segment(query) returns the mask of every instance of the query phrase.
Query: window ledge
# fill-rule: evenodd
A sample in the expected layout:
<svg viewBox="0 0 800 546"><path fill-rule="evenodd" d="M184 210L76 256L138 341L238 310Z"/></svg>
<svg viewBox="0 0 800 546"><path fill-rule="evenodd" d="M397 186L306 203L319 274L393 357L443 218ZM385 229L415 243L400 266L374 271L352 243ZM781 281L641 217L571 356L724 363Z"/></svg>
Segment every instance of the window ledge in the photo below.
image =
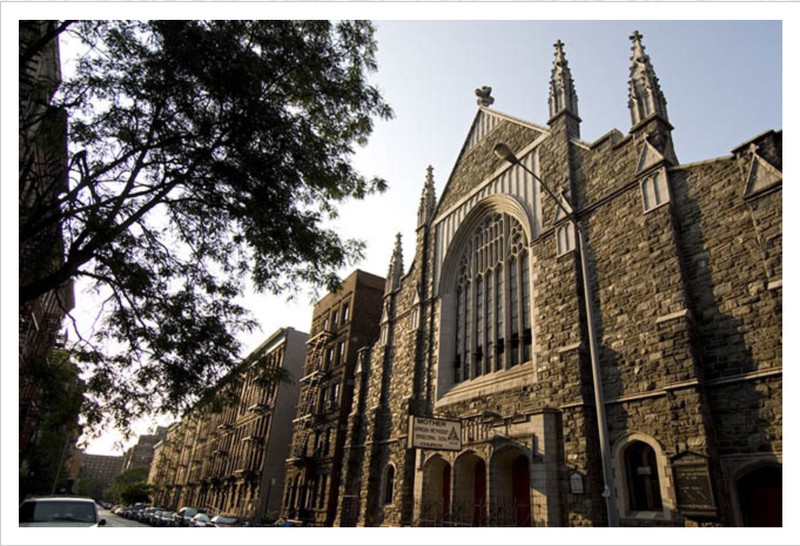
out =
<svg viewBox="0 0 800 546"><path fill-rule="evenodd" d="M492 372L473 379L463 381L449 388L445 393L435 404L435 409L473 398L524 386L531 384L531 376L534 372L533 360L523 364L519 364L509 369Z"/></svg>

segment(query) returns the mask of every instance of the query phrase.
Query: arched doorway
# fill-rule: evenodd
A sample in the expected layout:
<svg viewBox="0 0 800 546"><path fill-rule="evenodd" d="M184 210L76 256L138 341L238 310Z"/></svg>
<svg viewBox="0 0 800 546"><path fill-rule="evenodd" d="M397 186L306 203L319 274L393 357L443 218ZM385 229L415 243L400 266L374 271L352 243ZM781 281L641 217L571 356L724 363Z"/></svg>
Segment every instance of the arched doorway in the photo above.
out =
<svg viewBox="0 0 800 546"><path fill-rule="evenodd" d="M748 472L737 480L737 491L743 526L764 527L782 526L782 470L780 466L771 465L756 468Z"/></svg>
<svg viewBox="0 0 800 546"><path fill-rule="evenodd" d="M530 526L532 521L531 510L530 461L528 456L521 450L517 448L509 448L499 452L492 458L492 500L490 524L498 526L512 526L525 527Z"/></svg>
<svg viewBox="0 0 800 546"><path fill-rule="evenodd" d="M625 450L624 455L629 509L633 511L662 511L662 504L658 467L654 449L646 443L641 441L633 441Z"/></svg>
<svg viewBox="0 0 800 546"><path fill-rule="evenodd" d="M484 460L471 451L459 457L455 464L455 482L452 514L453 522L458 525L475 526L487 526L486 465Z"/></svg>
<svg viewBox="0 0 800 546"><path fill-rule="evenodd" d="M423 470L423 486L421 506L419 511L420 517L419 525L428 526L438 526L448 524L450 520L451 500L451 465L441 457L437 455L427 460Z"/></svg>

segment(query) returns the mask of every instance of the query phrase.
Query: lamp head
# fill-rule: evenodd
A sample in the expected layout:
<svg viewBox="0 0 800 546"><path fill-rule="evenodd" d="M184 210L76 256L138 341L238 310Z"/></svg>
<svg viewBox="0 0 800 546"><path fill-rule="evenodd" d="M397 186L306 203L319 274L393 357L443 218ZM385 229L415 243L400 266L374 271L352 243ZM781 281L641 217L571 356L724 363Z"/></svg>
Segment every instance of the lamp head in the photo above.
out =
<svg viewBox="0 0 800 546"><path fill-rule="evenodd" d="M501 142L495 146L493 151L494 155L500 159L513 164L518 164L519 160L511 149L506 144Z"/></svg>

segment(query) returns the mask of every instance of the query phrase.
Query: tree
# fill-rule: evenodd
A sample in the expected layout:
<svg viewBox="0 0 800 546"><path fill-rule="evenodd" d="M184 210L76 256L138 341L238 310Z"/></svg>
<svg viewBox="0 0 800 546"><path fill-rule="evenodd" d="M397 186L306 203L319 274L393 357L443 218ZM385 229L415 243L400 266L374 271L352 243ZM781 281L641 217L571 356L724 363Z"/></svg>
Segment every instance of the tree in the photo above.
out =
<svg viewBox="0 0 800 546"><path fill-rule="evenodd" d="M148 502L150 499L150 487L147 483L148 473L148 467L134 467L123 472L114 477L110 485L103 494L105 499L109 499L116 504L133 504L137 502Z"/></svg>
<svg viewBox="0 0 800 546"><path fill-rule="evenodd" d="M20 383L41 390L41 417L35 442L25 451L20 453L20 496L49 494L68 487L68 463L69 447L73 445L80 434L79 415L82 406L85 385L78 375L78 367L70 361L67 351L55 350L48 361L36 361L20 369Z"/></svg>
<svg viewBox="0 0 800 546"><path fill-rule="evenodd" d="M100 334L80 338L75 357L92 371L87 383L91 402L85 413L88 425L114 424L126 430L133 417L154 411L179 412L238 362L237 333L255 326L246 309L237 302L251 283L256 290L278 293L302 284L333 289L338 283L336 271L362 257L363 242L342 239L323 222L336 216L336 204L347 198L360 199L385 189L385 181L362 177L349 163L355 145L365 145L375 118L389 119L393 113L366 75L376 69L374 29L368 21L85 21L52 25L51 40L66 32L83 44L74 75L63 83L55 106L66 110L69 122L69 184L55 199L21 194L20 242L21 246L60 225L66 234L63 261L57 268L46 268L19 287L20 303L28 302L74 278L88 278L102 303ZM22 184L22 165L20 186L50 197L59 184ZM32 54L21 47L20 59Z"/></svg>

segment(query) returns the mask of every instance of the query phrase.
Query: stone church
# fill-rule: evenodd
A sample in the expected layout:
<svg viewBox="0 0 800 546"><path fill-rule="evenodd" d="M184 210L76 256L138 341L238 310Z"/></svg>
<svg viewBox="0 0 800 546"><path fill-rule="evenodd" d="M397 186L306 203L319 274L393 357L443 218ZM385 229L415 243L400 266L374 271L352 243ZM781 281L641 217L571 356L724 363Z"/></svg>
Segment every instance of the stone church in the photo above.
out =
<svg viewBox="0 0 800 546"><path fill-rule="evenodd" d="M418 212L415 255L405 262L399 239L389 265L377 344L359 351L342 465L335 526L694 526L781 525L782 496L782 132L769 130L738 146L729 156L683 165L675 155L666 101L639 32L633 34L628 103L632 123L627 135L613 129L592 143L581 139L577 93L561 41L555 44L547 125L534 124L494 110L489 87L477 91L479 108L440 198L435 195L433 170L429 167Z"/></svg>

